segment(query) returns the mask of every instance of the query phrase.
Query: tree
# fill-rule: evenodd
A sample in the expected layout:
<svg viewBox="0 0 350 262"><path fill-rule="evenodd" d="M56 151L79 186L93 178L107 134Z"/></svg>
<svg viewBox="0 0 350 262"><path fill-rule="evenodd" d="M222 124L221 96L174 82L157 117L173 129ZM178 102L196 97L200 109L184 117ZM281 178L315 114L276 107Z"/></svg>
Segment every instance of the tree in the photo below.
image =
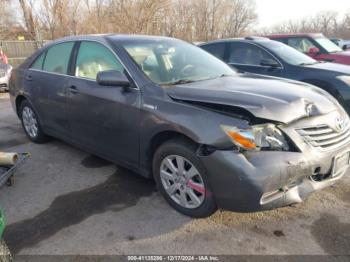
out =
<svg viewBox="0 0 350 262"><path fill-rule="evenodd" d="M39 42L41 40L38 26L38 22L35 17L32 0L19 0L19 2L23 15L25 27L27 31L27 32L31 37L36 42L37 46L40 46Z"/></svg>

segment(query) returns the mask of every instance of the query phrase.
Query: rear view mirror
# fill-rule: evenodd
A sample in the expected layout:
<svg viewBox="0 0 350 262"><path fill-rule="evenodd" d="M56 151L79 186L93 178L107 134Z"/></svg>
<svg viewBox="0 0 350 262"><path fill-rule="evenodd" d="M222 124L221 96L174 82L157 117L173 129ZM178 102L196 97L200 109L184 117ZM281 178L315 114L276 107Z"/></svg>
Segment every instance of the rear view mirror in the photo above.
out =
<svg viewBox="0 0 350 262"><path fill-rule="evenodd" d="M122 73L118 71L114 70L111 70L107 71L102 71L97 74L97 76L96 80L99 85L104 86L113 86L124 87L128 87L130 86L130 82L126 76Z"/></svg>
<svg viewBox="0 0 350 262"><path fill-rule="evenodd" d="M278 62L272 59L262 59L260 65L264 66L273 67L278 67L280 66Z"/></svg>
<svg viewBox="0 0 350 262"><path fill-rule="evenodd" d="M308 54L311 56L319 54L320 50L316 47L312 47L308 50Z"/></svg>

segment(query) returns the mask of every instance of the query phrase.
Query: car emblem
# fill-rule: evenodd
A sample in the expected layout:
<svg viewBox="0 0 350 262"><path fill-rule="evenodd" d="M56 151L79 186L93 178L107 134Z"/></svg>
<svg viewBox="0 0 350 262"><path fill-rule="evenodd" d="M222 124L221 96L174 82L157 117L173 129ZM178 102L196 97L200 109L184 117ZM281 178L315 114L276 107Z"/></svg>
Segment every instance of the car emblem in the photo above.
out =
<svg viewBox="0 0 350 262"><path fill-rule="evenodd" d="M305 110L308 116L309 114L309 117L312 113L314 109L314 104L311 103L306 105Z"/></svg>
<svg viewBox="0 0 350 262"><path fill-rule="evenodd" d="M340 116L338 116L335 120L335 129L337 132L341 132L345 129L346 125L346 122L344 118Z"/></svg>

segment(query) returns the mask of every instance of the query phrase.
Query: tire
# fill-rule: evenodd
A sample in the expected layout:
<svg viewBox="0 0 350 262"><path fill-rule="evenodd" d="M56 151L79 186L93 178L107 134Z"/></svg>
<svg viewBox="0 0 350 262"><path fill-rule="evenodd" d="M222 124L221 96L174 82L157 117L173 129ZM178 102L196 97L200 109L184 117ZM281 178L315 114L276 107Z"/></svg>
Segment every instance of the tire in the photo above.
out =
<svg viewBox="0 0 350 262"><path fill-rule="evenodd" d="M153 161L153 174L159 191L170 205L179 212L189 217L200 218L208 217L218 209L208 181L206 173L206 170L200 160L196 155L196 146L189 142L179 139L173 139L161 145L154 154Z"/></svg>
<svg viewBox="0 0 350 262"><path fill-rule="evenodd" d="M0 262L11 262L12 260L11 252L10 251L6 244L3 240L0 240Z"/></svg>
<svg viewBox="0 0 350 262"><path fill-rule="evenodd" d="M32 142L37 143L44 143L48 141L48 138L42 130L41 126L38 119L36 112L28 101L25 100L21 103L20 108L20 117L22 124L22 126L27 136Z"/></svg>

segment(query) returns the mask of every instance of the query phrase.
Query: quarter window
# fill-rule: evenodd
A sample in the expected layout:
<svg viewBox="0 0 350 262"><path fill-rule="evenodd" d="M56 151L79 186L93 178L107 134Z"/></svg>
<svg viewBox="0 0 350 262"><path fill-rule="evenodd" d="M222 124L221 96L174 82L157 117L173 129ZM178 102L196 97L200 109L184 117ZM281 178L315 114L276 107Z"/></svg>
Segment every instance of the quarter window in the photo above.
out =
<svg viewBox="0 0 350 262"><path fill-rule="evenodd" d="M64 43L58 44L48 49L44 64L44 71L62 74L67 74L69 62L70 57L72 49L74 45L74 42L66 42L68 43Z"/></svg>
<svg viewBox="0 0 350 262"><path fill-rule="evenodd" d="M216 43L218 44L213 44L202 46L203 49L208 52L220 59L222 60L224 59L225 49L225 43Z"/></svg>
<svg viewBox="0 0 350 262"><path fill-rule="evenodd" d="M93 42L82 42L79 48L79 52L77 58L75 72L75 76L91 79L96 79L98 73L102 71L115 70L120 72L124 71L122 64L118 61L113 53L101 44Z"/></svg>
<svg viewBox="0 0 350 262"><path fill-rule="evenodd" d="M32 69L42 70L43 66L43 63L45 55L46 52L43 52L35 61L31 66Z"/></svg>

